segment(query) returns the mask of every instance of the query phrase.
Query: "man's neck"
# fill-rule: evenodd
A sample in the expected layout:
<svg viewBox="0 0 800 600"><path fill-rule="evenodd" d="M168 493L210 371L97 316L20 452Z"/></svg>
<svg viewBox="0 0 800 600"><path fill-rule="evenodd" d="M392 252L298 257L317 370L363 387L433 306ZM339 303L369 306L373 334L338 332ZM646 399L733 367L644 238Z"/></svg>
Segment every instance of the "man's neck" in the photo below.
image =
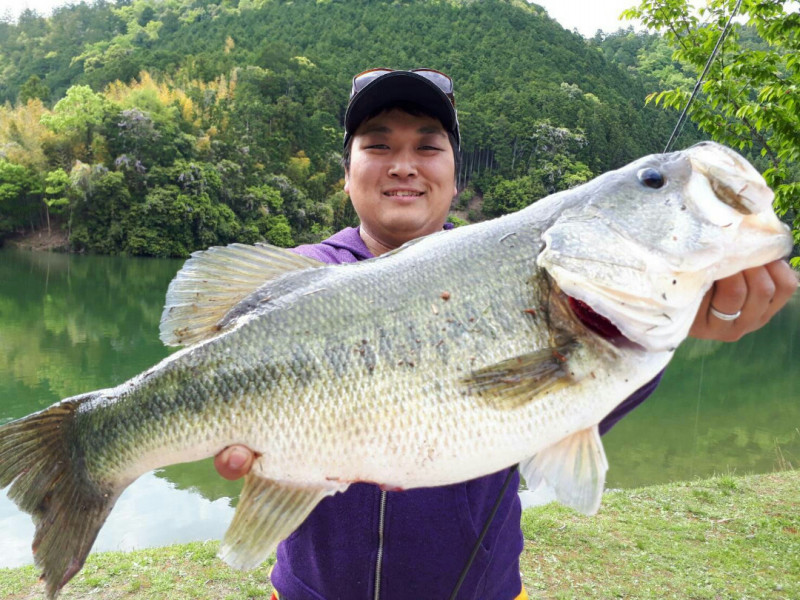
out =
<svg viewBox="0 0 800 600"><path fill-rule="evenodd" d="M387 245L377 240L362 226L359 230L359 235L369 251L375 256L379 256L394 249L394 246Z"/></svg>

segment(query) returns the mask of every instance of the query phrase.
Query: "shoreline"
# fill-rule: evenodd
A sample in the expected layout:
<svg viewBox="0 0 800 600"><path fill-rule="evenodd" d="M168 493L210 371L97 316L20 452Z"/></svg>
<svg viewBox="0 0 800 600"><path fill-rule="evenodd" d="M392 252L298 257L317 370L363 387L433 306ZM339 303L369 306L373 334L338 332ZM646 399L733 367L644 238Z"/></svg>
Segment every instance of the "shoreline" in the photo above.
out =
<svg viewBox="0 0 800 600"><path fill-rule="evenodd" d="M44 252L50 252L69 253L69 237L65 231L53 229L49 234L46 230L40 230L13 235L3 240L3 245L21 250Z"/></svg>
<svg viewBox="0 0 800 600"><path fill-rule="evenodd" d="M800 597L800 471L794 470L759 475L721 476L700 480L605 492L599 514L589 518L556 504L528 508L523 512L522 527L525 543L520 565L530 599L595 598L757 598L787 600ZM250 573L233 570L216 557L219 541L205 541L135 551L90 554L83 570L61 591L62 600L90 598L139 600L230 599L268 598L271 591L268 574L275 556ZM0 589L7 600L32 600L45 597L34 566L0 569Z"/></svg>

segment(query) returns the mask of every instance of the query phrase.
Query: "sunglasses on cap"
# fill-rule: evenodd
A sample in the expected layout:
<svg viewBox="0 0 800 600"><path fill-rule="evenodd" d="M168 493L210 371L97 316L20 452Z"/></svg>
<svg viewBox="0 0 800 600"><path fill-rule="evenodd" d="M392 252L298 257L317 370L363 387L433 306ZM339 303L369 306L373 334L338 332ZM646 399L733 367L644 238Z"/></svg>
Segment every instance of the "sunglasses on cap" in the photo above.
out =
<svg viewBox="0 0 800 600"><path fill-rule="evenodd" d="M414 73L426 79L435 85L448 97L453 106L455 106L453 87L453 80L447 75L437 70L424 68L406 70L406 72ZM350 98L351 99L373 81L389 73L395 72L395 69L385 68L373 68L360 73L353 77Z"/></svg>

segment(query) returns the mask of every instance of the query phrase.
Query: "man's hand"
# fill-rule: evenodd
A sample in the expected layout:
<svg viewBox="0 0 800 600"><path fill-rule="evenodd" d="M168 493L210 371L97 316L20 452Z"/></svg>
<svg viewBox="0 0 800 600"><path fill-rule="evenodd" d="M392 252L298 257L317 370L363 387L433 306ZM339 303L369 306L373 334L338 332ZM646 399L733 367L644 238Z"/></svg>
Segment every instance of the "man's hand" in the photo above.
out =
<svg viewBox="0 0 800 600"><path fill-rule="evenodd" d="M693 337L701 339L711 339L730 342L738 340L743 336L762 327L786 304L798 286L798 277L785 260L778 260L763 266L752 268L715 282L703 299L689 334ZM724 320L715 316L711 310L712 307L724 315L734 315L741 311L740 315L732 320Z"/></svg>
<svg viewBox="0 0 800 600"><path fill-rule="evenodd" d="M238 445L234 445L226 448L216 455L214 461L214 466L220 475L224 478L230 480L235 480L240 478L249 473L256 455L246 446Z"/></svg>

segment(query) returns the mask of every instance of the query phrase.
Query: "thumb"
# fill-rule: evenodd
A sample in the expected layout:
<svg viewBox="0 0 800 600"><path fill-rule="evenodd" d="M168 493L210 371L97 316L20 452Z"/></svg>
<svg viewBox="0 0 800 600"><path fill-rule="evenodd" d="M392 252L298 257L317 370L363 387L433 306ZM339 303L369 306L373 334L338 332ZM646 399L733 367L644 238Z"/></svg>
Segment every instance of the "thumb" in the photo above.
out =
<svg viewBox="0 0 800 600"><path fill-rule="evenodd" d="M218 473L224 478L230 480L235 480L241 478L250 471L255 455L249 448L241 445L234 445L226 448L215 456L214 462L214 466Z"/></svg>

